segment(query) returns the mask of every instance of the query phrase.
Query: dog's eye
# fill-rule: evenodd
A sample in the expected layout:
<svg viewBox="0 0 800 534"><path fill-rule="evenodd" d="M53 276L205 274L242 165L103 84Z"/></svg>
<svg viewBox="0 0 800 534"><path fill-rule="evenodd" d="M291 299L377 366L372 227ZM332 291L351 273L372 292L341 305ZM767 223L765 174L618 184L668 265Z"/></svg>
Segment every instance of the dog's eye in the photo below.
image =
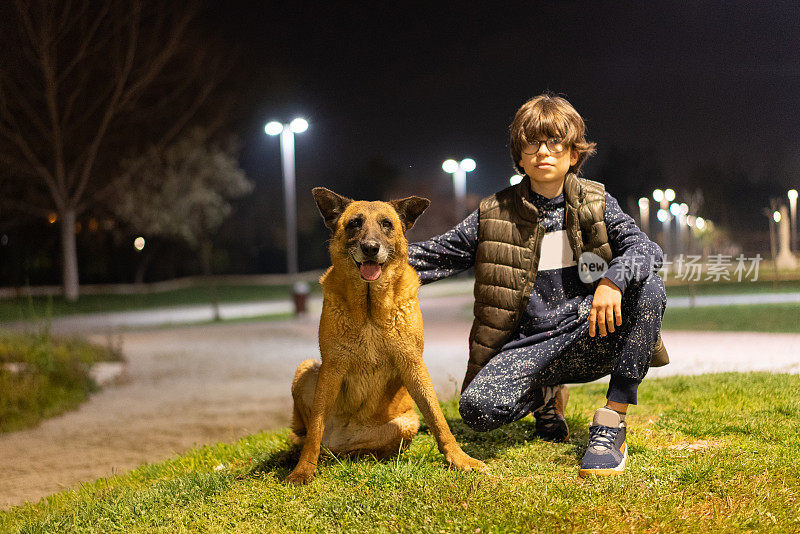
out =
<svg viewBox="0 0 800 534"><path fill-rule="evenodd" d="M382 227L388 230L389 230L393 229L393 225L391 221L387 219L384 219L381 223Z"/></svg>
<svg viewBox="0 0 800 534"><path fill-rule="evenodd" d="M349 229L357 229L361 227L362 225L362 220L359 218L354 218L349 221L347 225L348 230Z"/></svg>

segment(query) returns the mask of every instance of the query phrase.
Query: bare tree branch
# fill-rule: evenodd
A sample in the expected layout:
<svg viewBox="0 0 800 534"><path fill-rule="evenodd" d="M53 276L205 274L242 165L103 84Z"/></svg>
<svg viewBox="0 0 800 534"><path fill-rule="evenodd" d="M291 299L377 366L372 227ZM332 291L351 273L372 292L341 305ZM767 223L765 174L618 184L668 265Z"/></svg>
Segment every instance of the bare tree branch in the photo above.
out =
<svg viewBox="0 0 800 534"><path fill-rule="evenodd" d="M18 0L0 6L0 49L15 51L0 57L0 172L14 173L2 180L4 194L12 194L31 207L50 201L62 221L73 221L75 214L90 209L120 186L120 161L126 154L141 153L147 147L160 152L201 117L208 118L208 103L220 85L223 62L213 60L219 54L207 54L211 45L194 31L193 23L199 10L198 0L179 0L167 3L156 0ZM63 226L61 231L65 289L78 287L74 234ZM225 118L217 111L210 126L215 127ZM77 289L70 294L77 299Z"/></svg>
<svg viewBox="0 0 800 534"><path fill-rule="evenodd" d="M95 16L95 19L91 26L86 32L81 42L81 46L75 53L72 60L65 67L59 76L58 82L60 83L71 74L72 70L82 61L86 58L90 45L95 42L95 37L97 34L98 30L108 14L111 6L111 2L103 2L101 12ZM82 17L88 8L88 4L84 4L84 8L81 13ZM68 24L67 27L70 27L74 24Z"/></svg>
<svg viewBox="0 0 800 534"><path fill-rule="evenodd" d="M70 199L70 204L74 206L78 204L88 183L98 150L111 120L118 111L118 106L122 98L124 89L133 66L138 40L138 25L141 15L141 2L135 2L132 15L129 21L129 42L124 63L116 84L115 90L107 107L94 139L89 148L85 158L78 186Z"/></svg>

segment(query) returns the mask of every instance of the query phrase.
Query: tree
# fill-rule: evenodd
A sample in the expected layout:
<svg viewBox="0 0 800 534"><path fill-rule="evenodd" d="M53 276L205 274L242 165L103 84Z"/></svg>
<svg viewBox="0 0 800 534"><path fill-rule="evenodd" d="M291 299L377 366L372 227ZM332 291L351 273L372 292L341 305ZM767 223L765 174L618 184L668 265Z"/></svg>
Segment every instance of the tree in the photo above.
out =
<svg viewBox="0 0 800 534"><path fill-rule="evenodd" d="M152 148L138 157L125 160L122 165L123 180L113 203L114 212L132 230L147 238L155 236L182 241L200 252L204 274L211 275L211 235L232 211L228 199L240 197L252 191L253 185L238 166L233 143L211 143L204 129L196 128L162 151ZM137 281L142 281L146 259L137 276Z"/></svg>
<svg viewBox="0 0 800 534"><path fill-rule="evenodd" d="M193 36L190 26L199 9L194 0L159 2L152 0L18 0L0 3L0 71L0 180L15 181L16 198L0 199L0 208L22 209L32 213L57 212L60 225L64 295L68 301L77 301L79 289L75 225L76 217L112 194L126 175L117 171L121 152L146 145L161 149L183 132L189 122L197 116L224 75L220 58L206 41Z"/></svg>

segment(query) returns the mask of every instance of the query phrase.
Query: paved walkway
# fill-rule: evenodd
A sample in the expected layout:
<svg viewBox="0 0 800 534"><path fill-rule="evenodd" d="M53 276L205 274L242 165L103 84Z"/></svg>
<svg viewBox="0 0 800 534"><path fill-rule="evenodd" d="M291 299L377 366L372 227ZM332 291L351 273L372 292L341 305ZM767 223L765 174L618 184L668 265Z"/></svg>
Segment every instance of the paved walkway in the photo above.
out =
<svg viewBox="0 0 800 534"><path fill-rule="evenodd" d="M119 333L129 366L127 383L104 388L75 411L47 420L34 429L0 435L0 508L39 498L85 481L126 471L146 462L156 462L182 452L194 446L232 440L257 431L286 427L291 409L289 385L297 364L306 357L318 358L317 331L319 311L317 302L306 319L172 327ZM667 332L662 333L673 363L651 372L650 376L728 371L764 370L800 373L800 334ZM446 399L457 393L466 367L467 340L471 322L470 296L431 293L427 286L422 297L426 341L424 357L439 396ZM107 324L82 324L81 328L94 328L91 340L105 344Z"/></svg>
<svg viewBox="0 0 800 534"><path fill-rule="evenodd" d="M54 318L51 322L51 330L56 333L87 333L128 328L144 328L162 325L199 323L212 321L214 316L213 308L209 305L195 305L135 311L84 314ZM693 297L672 297L668 299L668 308L679 308L733 305L792 303L800 303L800 291L787 293L763 293L728 295L708 295ZM224 320L256 317L268 315L293 313L293 303L288 300L272 300L261 302L220 304L219 308L220 316ZM421 299L449 296L453 297L453 305L471 306L473 279L464 279L423 286L420 292ZM322 297L316 295L308 298L309 315L318 315L321 309ZM25 328L28 323L0 323L0 327L11 328Z"/></svg>

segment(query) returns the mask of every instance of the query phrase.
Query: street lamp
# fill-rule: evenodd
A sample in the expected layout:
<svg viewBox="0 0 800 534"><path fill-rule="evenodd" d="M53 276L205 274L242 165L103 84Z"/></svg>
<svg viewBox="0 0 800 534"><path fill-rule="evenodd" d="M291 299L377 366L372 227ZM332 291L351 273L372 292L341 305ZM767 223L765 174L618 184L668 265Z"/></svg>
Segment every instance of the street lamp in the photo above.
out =
<svg viewBox="0 0 800 534"><path fill-rule="evenodd" d="M284 195L286 219L287 249L287 272L293 276L299 272L298 263L296 221L295 176L294 134L305 132L308 128L308 122L302 118L296 118L288 124L283 124L277 121L270 121L265 126L265 133L271 136L280 135L280 143L284 184ZM297 313L303 311L304 303L298 304L298 287L294 287L293 291Z"/></svg>
<svg viewBox="0 0 800 534"><path fill-rule="evenodd" d="M795 189L790 189L787 194L790 201L790 214L791 236L791 250L798 251L797 222L797 207L798 191Z"/></svg>
<svg viewBox="0 0 800 534"><path fill-rule="evenodd" d="M466 173L472 171L476 168L476 164L474 160L470 158L465 158L459 163L452 159L445 160L442 165L442 168L445 172L453 175L453 179L456 201L456 220L460 221L465 215L466 179Z"/></svg>
<svg viewBox="0 0 800 534"><path fill-rule="evenodd" d="M640 213L640 223L645 234L649 234L649 219L650 215L649 206L649 199L645 197L641 197L638 202L639 209Z"/></svg>

